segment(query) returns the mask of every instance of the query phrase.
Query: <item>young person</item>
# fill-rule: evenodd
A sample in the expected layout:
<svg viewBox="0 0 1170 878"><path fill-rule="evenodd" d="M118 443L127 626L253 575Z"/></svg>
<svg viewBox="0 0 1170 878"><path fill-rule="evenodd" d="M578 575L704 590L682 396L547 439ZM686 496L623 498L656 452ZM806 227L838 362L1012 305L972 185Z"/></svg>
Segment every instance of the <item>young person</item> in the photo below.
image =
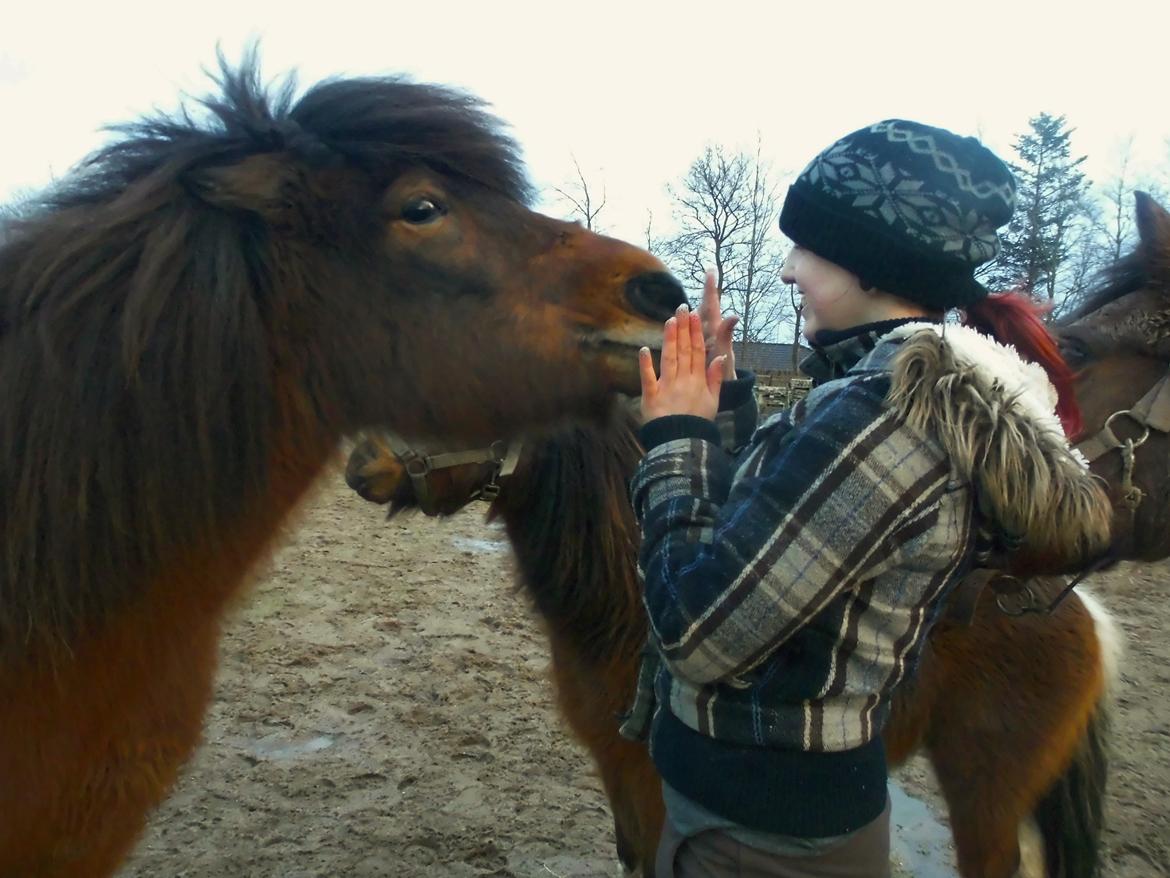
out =
<svg viewBox="0 0 1170 878"><path fill-rule="evenodd" d="M1107 499L1064 439L1078 425L1070 375L1034 307L1020 295L990 295L974 278L975 269L995 256L1016 195L1007 167L976 140L910 121L886 120L849 134L815 157L787 193L779 226L795 244L781 275L803 295L805 334L815 350L801 368L816 380L809 397L761 426L735 459L720 447L745 444L743 430L723 444L715 420L721 396L733 425L753 406L750 380L732 381L731 323L719 317L718 295L709 279L702 309L717 356L708 362L703 321L683 309L666 324L659 376L645 350L641 356L644 458L630 486L643 534L640 557L651 644L637 701L624 731L635 737L651 714L650 748L664 785L668 816L659 853L659 878L674 875L887 876L890 812L881 734L894 688L912 674L926 636L953 584L988 556L1007 557L1023 572L1078 570L1106 548L1111 513ZM965 313L963 325L943 318L954 308Z"/></svg>

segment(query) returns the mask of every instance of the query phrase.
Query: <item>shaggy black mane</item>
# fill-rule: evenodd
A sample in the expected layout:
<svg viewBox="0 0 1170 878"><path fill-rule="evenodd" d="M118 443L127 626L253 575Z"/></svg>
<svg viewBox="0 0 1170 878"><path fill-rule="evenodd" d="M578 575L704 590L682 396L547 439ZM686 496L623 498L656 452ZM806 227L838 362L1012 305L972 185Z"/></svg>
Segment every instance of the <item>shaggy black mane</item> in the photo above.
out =
<svg viewBox="0 0 1170 878"><path fill-rule="evenodd" d="M641 602L641 590L633 562L641 538L628 497L628 482L643 454L635 434L636 422L630 414L620 410L607 427L578 426L566 429L534 445L493 507L492 514L503 517L515 549L522 586L544 620L562 636L575 644L584 660L598 664L638 652L645 640L646 625Z"/></svg>
<svg viewBox="0 0 1170 878"><path fill-rule="evenodd" d="M386 184L404 163L421 162L446 175L468 179L528 205L534 196L517 146L479 99L456 89L414 82L403 76L332 78L312 86L298 100L296 76L291 74L269 88L263 84L255 49L248 51L239 67L233 69L221 55L215 80L219 92L194 101L172 114L161 114L109 128L120 137L82 162L77 174L49 192L48 206L64 207L110 200L132 184L156 173L226 164L257 153L285 152L314 168L341 163L362 168Z"/></svg>

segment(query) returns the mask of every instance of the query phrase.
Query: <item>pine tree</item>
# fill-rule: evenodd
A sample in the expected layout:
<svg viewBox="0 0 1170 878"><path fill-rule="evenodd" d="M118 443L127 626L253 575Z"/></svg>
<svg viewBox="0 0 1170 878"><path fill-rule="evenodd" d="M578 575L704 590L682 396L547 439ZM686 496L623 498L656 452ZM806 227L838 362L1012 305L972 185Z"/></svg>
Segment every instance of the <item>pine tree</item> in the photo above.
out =
<svg viewBox="0 0 1170 878"><path fill-rule="evenodd" d="M1054 300L1062 293L1061 270L1077 239L1075 228L1084 218L1085 197L1088 185L1080 168L1086 157L1072 158L1070 140L1073 129L1068 128L1065 117L1042 113L1029 120L1029 131L1019 136L1014 146L1019 160L1011 165L1018 187L1016 211L1003 239L1003 251L988 272L987 283L996 288L1023 288L1039 298Z"/></svg>

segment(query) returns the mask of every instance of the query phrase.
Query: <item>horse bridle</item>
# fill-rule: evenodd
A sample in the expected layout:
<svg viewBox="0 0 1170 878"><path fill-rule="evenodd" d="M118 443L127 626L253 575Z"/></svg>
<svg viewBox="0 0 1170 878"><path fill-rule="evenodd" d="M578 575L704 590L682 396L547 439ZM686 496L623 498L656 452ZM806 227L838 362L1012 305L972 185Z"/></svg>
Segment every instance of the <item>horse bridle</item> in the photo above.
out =
<svg viewBox="0 0 1170 878"><path fill-rule="evenodd" d="M1110 452L1119 451L1122 457L1121 507L1128 512L1131 530L1135 525L1136 513L1146 494L1133 481L1136 459L1136 449L1147 441L1152 431L1170 435L1170 369L1130 408L1116 411L1107 418L1099 431L1073 446L1090 464ZM994 571L979 571L978 578L995 580L996 602L1002 611L1013 616L1051 612L1089 575L1121 559L1111 550L1071 579L1055 598L1045 603L1039 602L1030 587L1014 577ZM1120 439L1114 429L1114 423L1125 417L1138 426L1140 432L1134 437Z"/></svg>
<svg viewBox="0 0 1170 878"><path fill-rule="evenodd" d="M1113 450L1120 450L1123 460L1122 483L1122 503L1133 515L1144 497L1144 492L1134 484L1132 479L1135 462L1135 449L1139 447L1149 438L1151 431L1170 434L1170 368L1167 373L1152 386L1131 408L1114 412L1106 420L1100 431L1076 445L1076 449L1091 463ZM1124 416L1138 425L1140 432L1137 438L1119 439L1113 429L1114 422Z"/></svg>
<svg viewBox="0 0 1170 878"><path fill-rule="evenodd" d="M500 480L513 474L519 458L523 443L516 441L497 440L484 448L434 454L425 454L418 451L396 434L385 433L384 441L402 464L411 481L419 508L427 515L437 515L434 497L430 490L427 479L430 473L438 470L473 464L493 464L492 472L487 482L475 488L467 501L478 499L489 503L499 496Z"/></svg>

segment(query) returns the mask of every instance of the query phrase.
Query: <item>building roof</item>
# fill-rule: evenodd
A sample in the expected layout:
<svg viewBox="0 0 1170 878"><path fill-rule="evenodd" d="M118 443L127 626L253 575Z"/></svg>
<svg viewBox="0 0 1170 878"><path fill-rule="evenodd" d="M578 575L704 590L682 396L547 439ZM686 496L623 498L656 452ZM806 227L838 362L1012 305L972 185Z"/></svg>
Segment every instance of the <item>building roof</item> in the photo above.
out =
<svg viewBox="0 0 1170 878"><path fill-rule="evenodd" d="M793 362L793 345L788 343L754 342L747 343L746 350L741 350L741 344L737 342L735 346L736 366L755 372L795 372ZM812 351L802 343L796 356L798 362Z"/></svg>

